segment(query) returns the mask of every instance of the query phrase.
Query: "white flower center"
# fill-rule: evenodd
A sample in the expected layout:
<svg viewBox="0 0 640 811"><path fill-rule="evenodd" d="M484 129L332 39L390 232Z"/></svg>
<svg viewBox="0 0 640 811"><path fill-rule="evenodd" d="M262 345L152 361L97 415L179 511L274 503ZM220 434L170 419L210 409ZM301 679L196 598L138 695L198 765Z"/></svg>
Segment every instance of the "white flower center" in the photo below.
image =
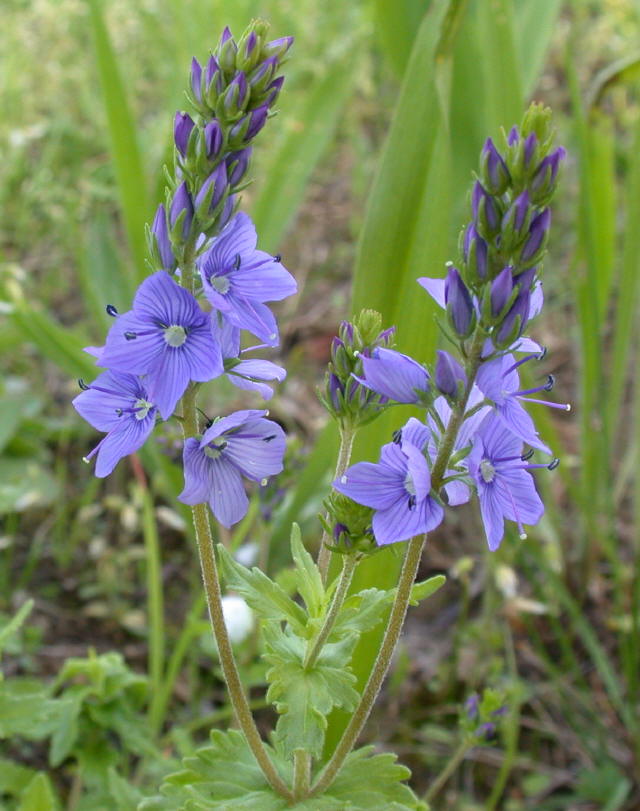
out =
<svg viewBox="0 0 640 811"><path fill-rule="evenodd" d="M149 412L154 406L153 404L141 398L136 400L134 404L134 412L136 420L142 420L147 417Z"/></svg>
<svg viewBox="0 0 640 811"><path fill-rule="evenodd" d="M492 463L487 459L483 459L480 464L480 472L483 479L486 483L491 483L495 477L495 469Z"/></svg>
<svg viewBox="0 0 640 811"><path fill-rule="evenodd" d="M227 442L223 440L219 440L219 444L210 443L204 448L204 452L207 457L213 459L217 459L222 453L227 446Z"/></svg>
<svg viewBox="0 0 640 811"><path fill-rule="evenodd" d="M406 491L412 496L416 496L416 490L414 482L412 477L410 473L407 473L404 482L404 486Z"/></svg>
<svg viewBox="0 0 640 811"><path fill-rule="evenodd" d="M210 283L213 288L222 295L225 295L229 290L231 285L229 280L227 276L214 276L210 278Z"/></svg>
<svg viewBox="0 0 640 811"><path fill-rule="evenodd" d="M183 345L187 338L187 333L184 327L177 325L171 325L164 330L164 338L166 343L170 346L175 348Z"/></svg>

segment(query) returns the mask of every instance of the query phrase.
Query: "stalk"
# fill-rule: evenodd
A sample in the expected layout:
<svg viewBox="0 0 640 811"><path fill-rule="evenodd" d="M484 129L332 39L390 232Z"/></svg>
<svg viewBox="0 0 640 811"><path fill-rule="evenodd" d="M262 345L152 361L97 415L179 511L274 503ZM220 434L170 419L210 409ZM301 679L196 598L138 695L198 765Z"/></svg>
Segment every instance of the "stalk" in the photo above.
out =
<svg viewBox="0 0 640 811"><path fill-rule="evenodd" d="M197 504L192 509L194 527L209 616L217 645L223 674L237 721L256 760L270 786L288 801L293 803L293 794L276 770L268 754L254 720L239 674L223 615L221 591L215 556L207 504ZM197 388L190 384L182 399L182 426L185 440L198 434L199 427L196 397ZM195 246L192 239L185 247L185 256L182 266L182 285L193 292L195 265Z"/></svg>
<svg viewBox="0 0 640 811"><path fill-rule="evenodd" d="M406 617L412 586L418 570L422 551L427 535L409 541L398 586L381 647L357 708L351 718L333 754L311 789L311 795L320 794L330 786L357 740L369 716L387 672ZM432 470L432 487L437 491L440 487L460 428L464 420L466 406L481 360L481 353L485 338L484 332L478 325L473 336L466 363L467 387L459 402L455 404Z"/></svg>
<svg viewBox="0 0 640 811"><path fill-rule="evenodd" d="M343 475L349 464L352 452L356 430L352 427L340 427L341 438L338 458L334 475L334 479L338 479ZM329 540L329 535L324 528L320 544L320 549L317 562L323 582L326 583L328 572L329 564L332 552L326 545Z"/></svg>

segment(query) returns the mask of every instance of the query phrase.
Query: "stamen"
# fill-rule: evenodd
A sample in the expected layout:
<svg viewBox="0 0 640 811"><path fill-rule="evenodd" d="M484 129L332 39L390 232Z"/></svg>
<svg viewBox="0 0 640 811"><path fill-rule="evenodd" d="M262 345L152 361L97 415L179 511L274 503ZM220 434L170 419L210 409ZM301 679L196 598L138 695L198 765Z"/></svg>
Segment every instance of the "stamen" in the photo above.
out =
<svg viewBox="0 0 640 811"><path fill-rule="evenodd" d="M518 396L516 397L524 396L530 394L534 394L543 391L549 391L553 386L555 379L550 375L545 384L540 386L525 390L514 392L512 396Z"/></svg>
<svg viewBox="0 0 640 811"><path fill-rule="evenodd" d="M560 463L560 459L557 457L551 461L547 467L550 471L556 470Z"/></svg>
<svg viewBox="0 0 640 811"><path fill-rule="evenodd" d="M522 460L524 458L519 455L514 455L516 456L504 457L498 458L491 460L493 464L518 460Z"/></svg>
<svg viewBox="0 0 640 811"><path fill-rule="evenodd" d="M134 332L128 331L124 333L124 336L127 341L133 340L137 338L137 334Z"/></svg>
<svg viewBox="0 0 640 811"><path fill-rule="evenodd" d="M86 384L82 378L79 378L77 382L81 390L86 391L90 389L90 386Z"/></svg>
<svg viewBox="0 0 640 811"><path fill-rule="evenodd" d="M238 270L241 264L241 258L240 254L236 254L234 261L234 270Z"/></svg>
<svg viewBox="0 0 640 811"><path fill-rule="evenodd" d="M542 347L541 352L537 355L537 359L541 361L542 360L546 357L547 353L547 347Z"/></svg>
<svg viewBox="0 0 640 811"><path fill-rule="evenodd" d="M416 504L416 496L414 495L410 495L408 499L408 508L409 510L413 510L415 508Z"/></svg>
<svg viewBox="0 0 640 811"><path fill-rule="evenodd" d="M111 304L107 304L105 309L107 314L112 317L116 317L118 315L118 311L116 307L115 306Z"/></svg>
<svg viewBox="0 0 640 811"><path fill-rule="evenodd" d="M504 375L508 374L518 368L518 367L531 360L541 360L544 355L539 353L535 353L528 355L519 360L510 367L509 367ZM544 352L546 355L546 348Z"/></svg>
<svg viewBox="0 0 640 811"><path fill-rule="evenodd" d="M402 440L402 429L398 429L392 432L392 440L394 444L400 444Z"/></svg>
<svg viewBox="0 0 640 811"><path fill-rule="evenodd" d="M283 260L282 259L280 254L277 254L273 256L273 261L277 263L279 263Z"/></svg>
<svg viewBox="0 0 640 811"><path fill-rule="evenodd" d="M557 403L526 397L527 402L541 404L545 405L549 407L567 411L571 411L571 405L567 404Z"/></svg>
<svg viewBox="0 0 640 811"><path fill-rule="evenodd" d="M263 438L263 441L267 443L271 441L276 438L276 437L275 433L274 435L270 435Z"/></svg>
<svg viewBox="0 0 640 811"><path fill-rule="evenodd" d="M531 449L520 457L522 461L527 461L532 458L534 454L534 450L532 447Z"/></svg>

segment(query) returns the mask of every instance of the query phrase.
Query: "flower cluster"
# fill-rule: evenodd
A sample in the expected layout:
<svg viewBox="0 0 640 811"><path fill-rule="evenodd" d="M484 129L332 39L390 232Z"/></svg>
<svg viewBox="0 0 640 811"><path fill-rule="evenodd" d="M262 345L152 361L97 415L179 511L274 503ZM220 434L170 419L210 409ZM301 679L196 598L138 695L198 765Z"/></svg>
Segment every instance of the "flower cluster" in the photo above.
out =
<svg viewBox="0 0 640 811"><path fill-rule="evenodd" d="M236 43L228 28L205 66L193 59L189 95L196 114L177 112L174 125L175 169L165 203L159 206L147 237L153 273L138 287L130 311L121 314L110 304L106 311L115 319L103 347L88 349L104 371L72 401L76 409L91 425L107 434L85 460L97 455L96 476L108 476L121 458L141 448L160 419L181 418L186 435L184 451L185 488L179 497L186 504L209 503L216 518L227 527L241 519L248 509L242 477L260 482L281 471L286 439L280 426L266 417L267 411L249 410L208 421L201 435L197 421L189 427L187 414L174 414L183 397L197 386L224 375L239 388L256 390L265 400L273 395L268 381L282 381L286 371L268 360L244 357L249 350L241 348L241 331L246 330L261 341L254 349L277 346L279 339L277 321L267 304L296 293L296 283L279 258L258 250L256 230L247 214L237 212L237 194L245 184L253 140L266 122L284 81L277 73L292 42L290 37L267 41L265 24L256 20Z"/></svg>
<svg viewBox="0 0 640 811"><path fill-rule="evenodd" d="M522 389L518 372L523 365L544 356L543 348L522 333L544 305L539 266L546 249L550 220L549 202L556 188L559 165L565 154L562 148L553 149L549 110L533 104L518 127L505 136L502 153L489 138L482 149L480 173L471 191L471 220L461 234L459 268L449 263L445 279L422 278L417 280L443 311L442 331L458 350L458 356L440 349L432 372L406 355L387 347L374 348L362 361L362 373L352 375L357 383L379 394L384 408L399 402L420 405L426 410L424 422L412 417L394 436L393 442L382 447L378 463L361 462L350 467L333 485L338 492L373 510L371 526L377 545L399 542L433 529L443 520L443 507L464 504L476 492L489 547L496 550L504 535L504 519L515 522L522 538L526 537L523 524L537 524L544 510L530 471L537 468L555 468L559 462L530 463L534 450L550 455L550 449L540 438L525 404L534 402L569 411L569 406L529 396L552 389L555 379L549 375L541 385Z"/></svg>

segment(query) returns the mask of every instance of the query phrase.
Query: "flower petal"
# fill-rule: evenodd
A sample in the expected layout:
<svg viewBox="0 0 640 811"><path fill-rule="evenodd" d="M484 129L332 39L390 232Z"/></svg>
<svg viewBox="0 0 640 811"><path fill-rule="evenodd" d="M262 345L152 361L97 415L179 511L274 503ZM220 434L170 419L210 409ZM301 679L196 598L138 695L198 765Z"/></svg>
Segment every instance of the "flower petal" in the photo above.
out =
<svg viewBox="0 0 640 811"><path fill-rule="evenodd" d="M489 548L492 552L499 547L504 534L504 522L502 506L499 496L493 483L479 487L479 499L482 519L484 526Z"/></svg>
<svg viewBox="0 0 640 811"><path fill-rule="evenodd" d="M248 510L248 501L240 474L231 462L222 456L217 459L213 460L210 467L210 479L211 487L208 500L212 511L217 520L224 526L228 528L242 519Z"/></svg>
<svg viewBox="0 0 640 811"><path fill-rule="evenodd" d="M222 456L230 461L247 478L258 481L281 472L283 468L283 458L286 447L286 440L284 432L280 425L270 420L261 418L243 424L237 431L226 435L227 444Z"/></svg>
<svg viewBox="0 0 640 811"><path fill-rule="evenodd" d="M135 452L144 444L154 427L156 419L152 416L148 416L142 420L138 420L134 417L125 418L120 427L114 429L106 435L100 444L96 462L95 475L99 478L105 477L111 473L120 459Z"/></svg>
<svg viewBox="0 0 640 811"><path fill-rule="evenodd" d="M383 509L388 508L400 499L407 501L408 497L404 485L404 475L384 464L377 464L366 462L360 462L349 468L341 478L333 482L334 488L343 494L360 504L377 509Z"/></svg>
<svg viewBox="0 0 640 811"><path fill-rule="evenodd" d="M418 283L427 291L438 305L444 310L446 306L445 301L445 279L422 277L417 279Z"/></svg>

